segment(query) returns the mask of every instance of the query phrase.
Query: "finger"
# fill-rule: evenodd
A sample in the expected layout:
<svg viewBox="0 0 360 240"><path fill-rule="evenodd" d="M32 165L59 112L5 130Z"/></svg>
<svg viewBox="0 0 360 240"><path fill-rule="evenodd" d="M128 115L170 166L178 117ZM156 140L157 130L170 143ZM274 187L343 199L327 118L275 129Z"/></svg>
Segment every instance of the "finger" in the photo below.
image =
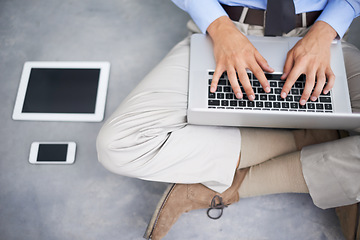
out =
<svg viewBox="0 0 360 240"><path fill-rule="evenodd" d="M306 74L306 80L304 90L300 100L300 105L305 105L310 96L315 84L315 75L317 75L313 72L311 73Z"/></svg>
<svg viewBox="0 0 360 240"><path fill-rule="evenodd" d="M325 74L326 73L322 70L319 70L317 74L316 80L316 84L314 89L311 95L310 100L315 102L321 93L324 87L326 79Z"/></svg>
<svg viewBox="0 0 360 240"><path fill-rule="evenodd" d="M257 62L257 63L262 69L263 70L267 72L274 72L274 69L270 67L268 63L264 57L257 51L255 53L255 58Z"/></svg>
<svg viewBox="0 0 360 240"><path fill-rule="evenodd" d="M326 72L327 82L324 88L323 93L326 94L333 88L335 81L335 76L331 69L332 68L328 68L328 70Z"/></svg>
<svg viewBox="0 0 360 240"><path fill-rule="evenodd" d="M295 65L295 67L290 71L283 87L281 92L281 96L282 98L286 98L290 90L296 81L303 72L301 67L299 66L301 65Z"/></svg>
<svg viewBox="0 0 360 240"><path fill-rule="evenodd" d="M249 100L252 101L255 99L255 95L254 93L248 77L248 75L245 69L243 68L238 68L237 70L239 77L239 79Z"/></svg>
<svg viewBox="0 0 360 240"><path fill-rule="evenodd" d="M217 65L211 82L210 91L211 92L213 93L216 92L217 87L219 80L225 69L219 65Z"/></svg>
<svg viewBox="0 0 360 240"><path fill-rule="evenodd" d="M241 89L239 85L235 69L231 68L233 69L228 70L227 73L229 81L232 87L234 93L236 97L236 98L241 99L243 96Z"/></svg>
<svg viewBox="0 0 360 240"><path fill-rule="evenodd" d="M287 55L287 56L284 66L283 71L283 75L281 77L282 80L285 80L288 76L292 68L293 68L294 62L292 51L289 51Z"/></svg>
<svg viewBox="0 0 360 240"><path fill-rule="evenodd" d="M254 64L250 69L253 73L255 76L259 81L263 88L265 92L269 93L270 91L270 85L263 71L258 64Z"/></svg>

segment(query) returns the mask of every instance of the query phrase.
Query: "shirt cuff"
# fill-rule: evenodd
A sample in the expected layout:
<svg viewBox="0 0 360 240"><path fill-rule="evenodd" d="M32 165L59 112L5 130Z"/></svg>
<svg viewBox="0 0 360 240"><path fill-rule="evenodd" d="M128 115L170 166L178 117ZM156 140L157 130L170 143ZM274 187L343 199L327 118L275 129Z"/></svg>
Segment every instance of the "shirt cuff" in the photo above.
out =
<svg viewBox="0 0 360 240"><path fill-rule="evenodd" d="M327 23L337 32L339 37L342 38L349 27L355 16L355 11L351 5L346 1L342 0L332 0L334 1L329 1L328 3L321 14L317 20L318 21L323 21Z"/></svg>
<svg viewBox="0 0 360 240"><path fill-rule="evenodd" d="M201 32L205 34L207 29L210 24L218 18L222 16L227 16L226 12L225 11L222 7L217 0L191 0L193 1L189 1L188 6L186 6L187 9L189 14L201 31Z"/></svg>

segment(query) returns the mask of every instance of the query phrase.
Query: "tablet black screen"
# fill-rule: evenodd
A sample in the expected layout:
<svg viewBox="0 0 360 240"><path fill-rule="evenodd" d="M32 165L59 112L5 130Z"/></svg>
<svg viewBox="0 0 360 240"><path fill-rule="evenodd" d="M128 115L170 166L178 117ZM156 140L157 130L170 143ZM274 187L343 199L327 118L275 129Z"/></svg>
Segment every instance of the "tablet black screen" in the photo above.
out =
<svg viewBox="0 0 360 240"><path fill-rule="evenodd" d="M40 68L33 68L31 70L23 106L22 112L27 113L94 113L98 88L100 69L62 69Z"/></svg>

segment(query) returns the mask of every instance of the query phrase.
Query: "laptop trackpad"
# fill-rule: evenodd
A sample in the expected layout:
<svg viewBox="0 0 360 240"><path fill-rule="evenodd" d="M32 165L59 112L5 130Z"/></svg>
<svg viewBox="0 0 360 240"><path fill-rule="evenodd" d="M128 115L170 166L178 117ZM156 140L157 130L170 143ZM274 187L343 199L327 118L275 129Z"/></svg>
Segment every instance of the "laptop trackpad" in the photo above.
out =
<svg viewBox="0 0 360 240"><path fill-rule="evenodd" d="M272 67L275 71L276 72L282 72L285 62L287 53L289 49L289 43L285 41L278 41L274 39L270 40L272 41L266 41L257 39L255 40L251 40L251 41L255 47L260 53L267 61L271 68Z"/></svg>

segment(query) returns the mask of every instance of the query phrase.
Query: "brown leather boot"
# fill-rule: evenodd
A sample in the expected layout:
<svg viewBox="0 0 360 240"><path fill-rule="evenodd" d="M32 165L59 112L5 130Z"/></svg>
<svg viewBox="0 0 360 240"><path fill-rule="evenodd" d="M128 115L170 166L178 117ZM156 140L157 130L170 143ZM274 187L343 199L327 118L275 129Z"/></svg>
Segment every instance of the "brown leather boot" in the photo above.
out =
<svg viewBox="0 0 360 240"><path fill-rule="evenodd" d="M355 204L344 206L337 207L336 206L335 211L339 220L342 231L346 240L359 240L360 238L360 224L359 207L359 203L355 203Z"/></svg>
<svg viewBox="0 0 360 240"><path fill-rule="evenodd" d="M188 212L196 209L209 208L207 213L210 218L216 219L220 217L224 208L233 203L239 201L239 197L238 190L249 168L236 171L232 185L224 193L220 194L208 188L201 184L174 184L168 187L160 201L146 230L144 238L156 240L161 239L166 235L172 226L175 223L182 213ZM212 215L216 208L218 212L216 216Z"/></svg>

